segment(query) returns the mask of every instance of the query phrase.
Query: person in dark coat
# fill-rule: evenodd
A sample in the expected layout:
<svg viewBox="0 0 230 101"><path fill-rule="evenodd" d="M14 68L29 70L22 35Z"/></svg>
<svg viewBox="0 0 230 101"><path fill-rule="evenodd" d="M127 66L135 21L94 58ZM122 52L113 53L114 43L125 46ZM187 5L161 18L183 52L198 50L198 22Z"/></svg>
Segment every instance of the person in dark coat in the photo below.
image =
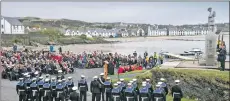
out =
<svg viewBox="0 0 230 101"><path fill-rule="evenodd" d="M220 51L219 49L218 60L220 63L220 71L224 71L225 70L225 66L226 54L227 54L225 46L221 46Z"/></svg>
<svg viewBox="0 0 230 101"><path fill-rule="evenodd" d="M102 95L100 95L102 98L101 97L102 101L104 101L104 97L105 89L104 84L105 80L104 77L104 73L101 73L99 78L98 79L99 82L101 86L100 89L100 94Z"/></svg>
<svg viewBox="0 0 230 101"><path fill-rule="evenodd" d="M183 93L180 86L179 85L180 80L175 80L176 85L172 87L172 90L171 88L172 93L173 101L181 101L181 100L183 97Z"/></svg>
<svg viewBox="0 0 230 101"><path fill-rule="evenodd" d="M80 93L80 101L87 101L87 94L86 96L88 89L88 85L84 75L81 75L81 78L78 82L78 86ZM85 100L82 100L83 99Z"/></svg>
<svg viewBox="0 0 230 101"><path fill-rule="evenodd" d="M77 87L73 87L72 90L73 92L70 93L70 100L73 101L80 101L79 93L77 91Z"/></svg>
<svg viewBox="0 0 230 101"><path fill-rule="evenodd" d="M98 77L96 76L94 76L94 80L92 81L91 82L90 86L90 90L92 94L92 101L100 101L100 83L98 81Z"/></svg>

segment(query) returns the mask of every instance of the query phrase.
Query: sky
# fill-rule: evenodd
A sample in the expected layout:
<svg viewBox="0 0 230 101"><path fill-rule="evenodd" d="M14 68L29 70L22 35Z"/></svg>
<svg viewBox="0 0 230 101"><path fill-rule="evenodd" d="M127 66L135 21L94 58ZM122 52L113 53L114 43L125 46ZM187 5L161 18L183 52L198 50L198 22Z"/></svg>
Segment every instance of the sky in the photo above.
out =
<svg viewBox="0 0 230 101"><path fill-rule="evenodd" d="M29 16L45 18L59 19L63 18L76 20L80 20L90 22L118 22L135 23L158 24L166 24L166 25L170 24L174 25L193 24L207 23L208 19L209 12L207 10L208 7L212 7L216 12L216 22L221 23L225 22L229 22L229 2L2 2L1 14L2 16L17 17L22 17Z"/></svg>

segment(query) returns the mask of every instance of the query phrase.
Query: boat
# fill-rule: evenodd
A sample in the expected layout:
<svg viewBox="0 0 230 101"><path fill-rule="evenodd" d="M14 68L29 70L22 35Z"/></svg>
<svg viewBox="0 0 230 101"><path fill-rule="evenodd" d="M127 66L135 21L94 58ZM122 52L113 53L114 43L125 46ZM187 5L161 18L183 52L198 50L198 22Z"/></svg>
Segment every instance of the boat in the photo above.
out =
<svg viewBox="0 0 230 101"><path fill-rule="evenodd" d="M204 53L200 50L202 49L196 48L192 48L192 50L188 51L184 51L184 53L179 54L182 56L195 56L195 54L198 54L199 55Z"/></svg>

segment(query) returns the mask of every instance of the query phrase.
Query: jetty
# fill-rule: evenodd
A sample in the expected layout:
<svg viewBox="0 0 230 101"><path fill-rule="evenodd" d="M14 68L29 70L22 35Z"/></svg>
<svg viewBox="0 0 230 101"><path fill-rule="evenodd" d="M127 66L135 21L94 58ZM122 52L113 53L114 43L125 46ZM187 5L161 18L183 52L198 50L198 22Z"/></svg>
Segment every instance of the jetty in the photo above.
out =
<svg viewBox="0 0 230 101"><path fill-rule="evenodd" d="M178 59L182 60L186 60L191 61L195 59L193 58L187 57L178 55L176 54L166 52L161 54L164 55L167 59L167 57L170 58Z"/></svg>

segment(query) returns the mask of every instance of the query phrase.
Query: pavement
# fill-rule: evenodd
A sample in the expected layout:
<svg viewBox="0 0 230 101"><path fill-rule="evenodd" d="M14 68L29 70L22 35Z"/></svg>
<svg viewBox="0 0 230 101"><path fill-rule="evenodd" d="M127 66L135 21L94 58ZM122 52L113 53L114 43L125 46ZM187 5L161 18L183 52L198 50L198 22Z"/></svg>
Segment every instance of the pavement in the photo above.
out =
<svg viewBox="0 0 230 101"><path fill-rule="evenodd" d="M0 101L18 101L18 96L16 92L16 84L19 82L15 81L10 81L7 79L2 79L1 94L0 92L2 99ZM92 79L93 81L93 76L99 76L100 73L103 73L103 68L87 69L79 69L77 68L73 74L69 74L65 75L65 78L69 77L67 76L72 76L75 83L75 85L77 85L77 81L80 79L80 75L84 75L86 76L87 84L88 82L88 87L90 87L90 83ZM87 101L91 101L92 99L91 94L88 90L87 95ZM115 76L112 78L116 78Z"/></svg>

